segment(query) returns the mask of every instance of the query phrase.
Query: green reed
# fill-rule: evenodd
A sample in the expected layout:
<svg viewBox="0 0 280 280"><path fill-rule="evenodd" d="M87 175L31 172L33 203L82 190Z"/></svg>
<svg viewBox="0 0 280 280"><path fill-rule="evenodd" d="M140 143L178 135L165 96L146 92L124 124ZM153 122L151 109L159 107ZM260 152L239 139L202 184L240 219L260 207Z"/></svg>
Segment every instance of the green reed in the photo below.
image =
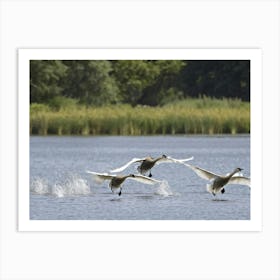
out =
<svg viewBox="0 0 280 280"><path fill-rule="evenodd" d="M139 106L133 107L123 104L104 107L88 107L79 105L69 108L65 107L55 111L46 106L40 106L40 104L32 104L30 108L30 134L35 135L146 135L169 134L173 135L178 134L227 134L250 133L250 104L239 100L227 99L221 100L206 98L199 99L189 99L159 107Z"/></svg>

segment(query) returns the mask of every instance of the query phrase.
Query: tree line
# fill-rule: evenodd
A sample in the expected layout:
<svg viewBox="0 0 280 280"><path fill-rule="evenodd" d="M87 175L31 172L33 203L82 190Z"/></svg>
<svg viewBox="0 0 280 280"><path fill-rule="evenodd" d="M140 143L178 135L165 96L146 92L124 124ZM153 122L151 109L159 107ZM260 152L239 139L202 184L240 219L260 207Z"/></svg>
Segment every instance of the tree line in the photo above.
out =
<svg viewBox="0 0 280 280"><path fill-rule="evenodd" d="M219 98L236 98L246 101L250 101L250 61L246 60L164 60L30 60L30 103L40 103L52 105L69 100L74 100L79 103L91 106L101 106L111 104L125 103L134 106L139 104L153 106L163 105L176 100L182 100L188 97L194 98L204 96Z"/></svg>

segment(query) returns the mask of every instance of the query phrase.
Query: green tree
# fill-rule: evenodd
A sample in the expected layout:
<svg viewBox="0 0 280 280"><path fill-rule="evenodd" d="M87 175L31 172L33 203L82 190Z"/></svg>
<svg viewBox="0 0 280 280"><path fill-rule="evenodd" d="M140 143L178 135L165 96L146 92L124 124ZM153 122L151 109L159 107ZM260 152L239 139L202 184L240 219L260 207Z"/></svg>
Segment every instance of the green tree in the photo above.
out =
<svg viewBox="0 0 280 280"><path fill-rule="evenodd" d="M218 61L213 60L201 61L194 60L192 61L187 61L187 65L182 70L180 74L180 86L185 96L198 97L202 95L219 98L225 97L228 98L239 98L245 101L250 101L250 61L246 60L224 60Z"/></svg>
<svg viewBox="0 0 280 280"><path fill-rule="evenodd" d="M114 103L118 101L118 88L114 79L111 75L112 70L110 61L98 60L74 60L72 61L64 61L68 68L67 75L64 85L64 89L63 93L65 97L66 96L79 99L80 102L90 105L100 106L105 104Z"/></svg>
<svg viewBox="0 0 280 280"><path fill-rule="evenodd" d="M181 69L186 65L186 62L179 60L157 60L153 61L153 65L157 74L157 76L149 86L145 88L144 92L141 99L138 101L142 104L146 104L154 106L164 104L172 100L178 99L182 98L183 94L180 88L180 84L178 82L178 78L180 74Z"/></svg>
<svg viewBox="0 0 280 280"><path fill-rule="evenodd" d="M154 65L153 61L145 60L117 60L119 61L114 61L113 65L114 71L113 73L116 80L121 93L121 97L123 102L128 103L134 105L138 104L142 97L144 89L153 84L155 80L159 74L159 69Z"/></svg>
<svg viewBox="0 0 280 280"><path fill-rule="evenodd" d="M250 60L192 60L188 61L178 60L70 60L63 61L54 60L31 60L30 65L30 102L45 103L58 109L63 105L79 102L85 104L97 106L121 102L130 104L134 106L140 104L153 106L162 105L172 101L189 97L198 97L202 95L219 98L239 98L246 101L250 101Z"/></svg>
<svg viewBox="0 0 280 280"><path fill-rule="evenodd" d="M125 103L129 103L133 105L140 104L152 105L153 106L160 104L165 95L172 94L173 95L176 91L175 86L176 88L175 82L179 73L181 68L186 64L182 61L168 60L119 60L114 63L114 76L116 79L122 94L122 99Z"/></svg>
<svg viewBox="0 0 280 280"><path fill-rule="evenodd" d="M61 85L61 81L66 75L67 68L61 61L57 60L30 60L30 103L47 103L51 99L61 94L63 89Z"/></svg>

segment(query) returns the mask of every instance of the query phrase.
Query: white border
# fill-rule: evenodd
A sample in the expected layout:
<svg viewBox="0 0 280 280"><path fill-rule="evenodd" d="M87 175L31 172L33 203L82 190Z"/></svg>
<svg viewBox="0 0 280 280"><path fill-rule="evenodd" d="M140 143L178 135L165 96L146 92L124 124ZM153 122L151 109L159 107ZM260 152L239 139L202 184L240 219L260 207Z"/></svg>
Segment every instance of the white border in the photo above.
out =
<svg viewBox="0 0 280 280"><path fill-rule="evenodd" d="M112 231L222 231L261 231L262 225L262 162L261 158L262 148L262 129L261 125L262 121L262 82L261 49L18 49L18 80L19 112L18 116L19 132L18 149L19 147L18 168L19 172L18 181L18 193L19 197L18 214L18 231L78 231ZM205 60L251 60L251 182L251 219L247 221L176 221L103 221L87 220L79 221L75 220L59 221L48 220L40 221L29 219L29 61L38 59L77 60L105 60L138 59Z"/></svg>

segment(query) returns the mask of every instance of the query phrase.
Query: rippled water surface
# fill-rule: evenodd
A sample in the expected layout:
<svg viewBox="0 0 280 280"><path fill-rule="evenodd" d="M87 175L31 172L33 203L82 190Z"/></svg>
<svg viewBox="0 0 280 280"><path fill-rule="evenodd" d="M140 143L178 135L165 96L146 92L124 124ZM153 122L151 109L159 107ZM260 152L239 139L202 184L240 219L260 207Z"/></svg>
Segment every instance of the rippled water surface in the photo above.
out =
<svg viewBox="0 0 280 280"><path fill-rule="evenodd" d="M224 194L219 194L215 198L205 190L207 181L200 178L192 171L183 165L166 163L155 166L152 170L153 178L163 180L162 183L154 186L142 184L136 181L128 180L124 182L122 195L113 194L108 187L108 180L100 185L96 184L85 170L91 170L97 172L107 172L111 169L119 167L135 157L144 157L149 155L155 157L165 154L177 158L186 158L194 155L194 159L191 163L219 174L230 173L236 166L244 169L243 175L250 177L250 138L246 136L222 136L218 137L200 136L179 136L103 137L31 137L30 144L30 219L49 220L101 220L105 219L128 220L244 220L250 219L250 190L247 186L233 185L228 185ZM137 172L136 164L121 172L125 174Z"/></svg>

